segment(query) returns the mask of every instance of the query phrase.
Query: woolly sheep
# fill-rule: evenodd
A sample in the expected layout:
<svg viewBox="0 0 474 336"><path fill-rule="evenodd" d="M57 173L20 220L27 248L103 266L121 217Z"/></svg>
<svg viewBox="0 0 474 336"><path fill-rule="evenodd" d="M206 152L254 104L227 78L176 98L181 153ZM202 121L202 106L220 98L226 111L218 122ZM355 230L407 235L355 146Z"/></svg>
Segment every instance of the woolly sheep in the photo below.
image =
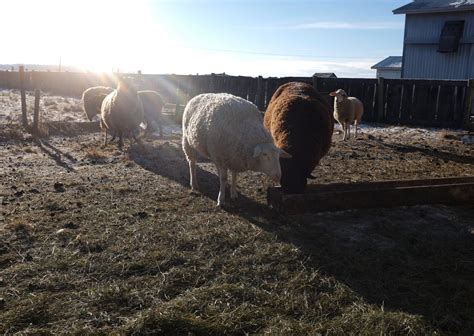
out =
<svg viewBox="0 0 474 336"><path fill-rule="evenodd" d="M163 137L162 116L162 109L164 105L163 99L158 92L150 90L142 90L137 92L143 104L144 116L144 121L146 125L146 133L151 133L156 130L156 125L158 128L160 133L160 137ZM101 86L98 86L89 88L83 92L82 98L84 111L90 121L97 115L101 113L101 105L106 96L114 90L113 88Z"/></svg>
<svg viewBox="0 0 474 336"><path fill-rule="evenodd" d="M279 87L271 98L264 117L264 125L270 132L277 146L290 154L293 158L287 159L281 159L281 168L282 172L281 185L284 193L303 193L307 184L307 178L314 178L311 173L324 155L328 153L330 147L333 130L333 122L329 105L317 91L309 84L297 82L290 82Z"/></svg>
<svg viewBox="0 0 474 336"><path fill-rule="evenodd" d="M158 126L160 137L163 137L163 132L162 109L164 105L163 99L159 93L155 91L149 90L144 90L142 91L138 91L138 94L141 100L143 105L144 115L144 119L146 126L146 133L150 134L151 133L156 130L156 126Z"/></svg>
<svg viewBox="0 0 474 336"><path fill-rule="evenodd" d="M357 126L360 124L364 109L362 102L358 99L354 97L348 97L347 93L343 89L339 89L329 94L334 97L334 117L339 123L342 126L344 135L343 136L343 140L350 139L350 125L354 124L355 130L354 138L357 138Z"/></svg>
<svg viewBox="0 0 474 336"><path fill-rule="evenodd" d="M219 177L220 185L217 206L225 205L225 189L227 182L227 173L229 168L232 174L231 193L231 199L237 199L236 183L238 173L249 170L265 173L272 178L275 182L279 182L281 175L279 157L289 157L286 152L277 148L274 144L271 136L263 127L261 114L256 106L242 98L223 93L216 94L211 93L199 95L190 100L186 106L183 115L183 129L182 146L189 164L190 176L190 185L193 190L197 190L196 169L196 161L198 154L212 160L216 165Z"/></svg>
<svg viewBox="0 0 474 336"><path fill-rule="evenodd" d="M91 87L85 90L82 95L83 108L89 121L92 121L95 116L101 113L101 106L103 101L106 96L114 90L114 89L110 87L100 86L94 86L96 87Z"/></svg>
<svg viewBox="0 0 474 336"><path fill-rule="evenodd" d="M107 131L108 131L119 136L119 148L122 149L124 136L130 137L131 136L135 138L134 131L138 128L144 117L143 106L136 89L130 79L122 78L119 80L117 89L107 95L103 101L101 107L101 125L105 132L104 143L106 146L107 140Z"/></svg>

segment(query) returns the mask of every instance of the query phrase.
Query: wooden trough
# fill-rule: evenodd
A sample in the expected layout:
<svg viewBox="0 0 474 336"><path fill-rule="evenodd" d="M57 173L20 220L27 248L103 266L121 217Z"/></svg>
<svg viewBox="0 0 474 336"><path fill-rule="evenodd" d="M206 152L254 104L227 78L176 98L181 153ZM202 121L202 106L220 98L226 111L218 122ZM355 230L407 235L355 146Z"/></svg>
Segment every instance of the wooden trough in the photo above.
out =
<svg viewBox="0 0 474 336"><path fill-rule="evenodd" d="M353 183L341 183L314 185L309 185L305 193L288 195L283 193L280 187L270 187L267 192L267 201L270 207L283 214L315 213L327 211L335 211L351 209L405 206L427 204L474 204L474 177L459 177L457 178L445 178L418 180L407 180Z"/></svg>

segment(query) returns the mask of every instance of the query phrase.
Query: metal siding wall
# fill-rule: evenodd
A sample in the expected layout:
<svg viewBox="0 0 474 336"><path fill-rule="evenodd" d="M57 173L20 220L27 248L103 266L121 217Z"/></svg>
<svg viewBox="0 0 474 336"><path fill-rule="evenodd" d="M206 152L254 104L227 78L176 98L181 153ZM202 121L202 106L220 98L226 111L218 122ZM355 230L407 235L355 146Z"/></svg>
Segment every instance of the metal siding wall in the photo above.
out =
<svg viewBox="0 0 474 336"><path fill-rule="evenodd" d="M468 79L474 77L474 44L461 44L458 52L454 53L443 54L437 52L438 44L405 44L404 73L404 78L437 79ZM463 38L469 37L474 38L474 12L463 12L459 13L432 14L412 15L407 15L406 20L406 40L437 41L445 21L452 20L465 20L465 27Z"/></svg>
<svg viewBox="0 0 474 336"><path fill-rule="evenodd" d="M474 79L474 44L471 44L470 47L470 53L468 69L468 74L467 79Z"/></svg>
<svg viewBox="0 0 474 336"><path fill-rule="evenodd" d="M468 75L466 66L467 66L470 55L471 45L461 45L457 53L453 54L443 54L437 52L437 45L406 45L405 62L405 78L420 79L467 79Z"/></svg>
<svg viewBox="0 0 474 336"><path fill-rule="evenodd" d="M457 13L429 14L407 15L406 19L407 31L407 39L417 38L418 39L439 39L440 34L445 22L445 21L458 20L464 20L465 22L463 37L474 37L474 12L461 12Z"/></svg>
<svg viewBox="0 0 474 336"><path fill-rule="evenodd" d="M382 77L388 79L400 79L401 77L401 70L378 70L377 73L377 78Z"/></svg>

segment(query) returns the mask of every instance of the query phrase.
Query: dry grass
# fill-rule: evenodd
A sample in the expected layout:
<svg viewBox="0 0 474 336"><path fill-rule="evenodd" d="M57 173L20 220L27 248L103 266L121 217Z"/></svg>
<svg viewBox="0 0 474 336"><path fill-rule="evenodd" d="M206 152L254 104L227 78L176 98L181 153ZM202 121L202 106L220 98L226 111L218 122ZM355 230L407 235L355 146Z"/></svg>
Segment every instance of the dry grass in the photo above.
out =
<svg viewBox="0 0 474 336"><path fill-rule="evenodd" d="M33 154L37 153L37 150L30 146L26 146L28 147L24 147L23 150L26 153Z"/></svg>
<svg viewBox="0 0 474 336"><path fill-rule="evenodd" d="M1 125L0 128L0 141L5 142L13 140L16 141L22 141L25 139L25 135L23 131L22 130L21 126L14 124L10 124L6 125Z"/></svg>
<svg viewBox="0 0 474 336"><path fill-rule="evenodd" d="M440 137L444 139L451 140L460 140L460 137L458 133L452 132L448 130L442 130L440 133Z"/></svg>
<svg viewBox="0 0 474 336"><path fill-rule="evenodd" d="M52 108L57 108L58 102L53 99L44 99L43 102L44 106Z"/></svg>
<svg viewBox="0 0 474 336"><path fill-rule="evenodd" d="M350 211L315 215L281 216L270 211L264 204L265 183L261 175L250 173L241 175L239 200L222 209L215 207L218 180L210 163L200 163L198 173L202 193L189 193L187 165L178 140L148 142L146 152L133 145L126 153L116 153L114 146L100 148L101 134L88 134L75 137L51 137L46 145L56 156L28 155L20 160L14 155L17 145L0 146L0 158L13 157L5 169L2 211L6 224L0 223L0 299L0 334L33 334L224 335L268 334L273 335L469 335L474 328L474 238L472 225L473 207L431 206ZM316 172L320 180L327 181L414 177L424 173L427 177L474 174L470 149L461 144L435 143L439 151L429 150L434 143L400 145L388 136L381 141L376 138L347 143L338 142Z"/></svg>
<svg viewBox="0 0 474 336"><path fill-rule="evenodd" d="M87 147L89 148L85 149L85 157L91 160L102 160L106 158L107 158L107 154L103 152L100 148L92 147Z"/></svg>

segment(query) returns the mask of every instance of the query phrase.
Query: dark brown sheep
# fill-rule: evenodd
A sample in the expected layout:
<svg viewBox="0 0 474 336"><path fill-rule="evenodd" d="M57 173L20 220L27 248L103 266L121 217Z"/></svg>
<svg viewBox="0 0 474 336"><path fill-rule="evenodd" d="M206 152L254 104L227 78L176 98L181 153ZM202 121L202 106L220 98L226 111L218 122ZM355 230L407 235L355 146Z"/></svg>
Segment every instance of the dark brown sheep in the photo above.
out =
<svg viewBox="0 0 474 336"><path fill-rule="evenodd" d="M295 82L290 82L279 87L272 97L264 117L264 125L270 132L277 146L293 156L289 159L280 159L282 172L281 185L285 193L303 193L307 184L307 178L312 178L311 173L322 157L328 153L331 143L334 125L330 106L318 92L310 84Z"/></svg>

